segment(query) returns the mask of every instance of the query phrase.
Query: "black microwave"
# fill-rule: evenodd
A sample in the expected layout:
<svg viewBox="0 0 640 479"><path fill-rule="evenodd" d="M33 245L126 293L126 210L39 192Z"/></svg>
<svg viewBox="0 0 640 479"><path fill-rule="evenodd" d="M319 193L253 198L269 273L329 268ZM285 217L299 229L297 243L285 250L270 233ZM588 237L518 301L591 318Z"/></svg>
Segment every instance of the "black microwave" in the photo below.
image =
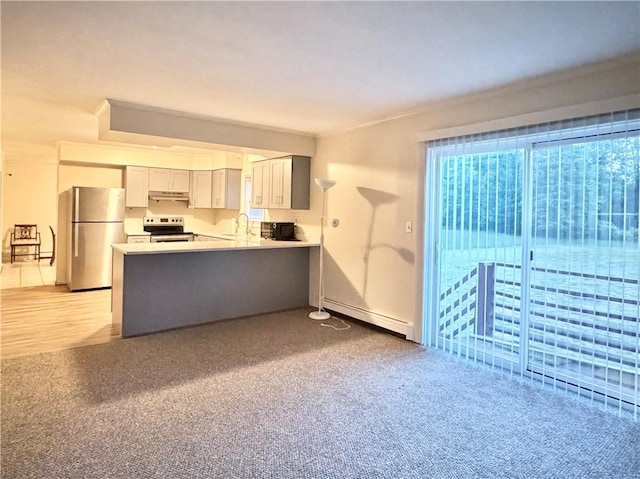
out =
<svg viewBox="0 0 640 479"><path fill-rule="evenodd" d="M282 241L297 241L295 234L295 223L291 222L273 222L271 223L263 223L263 227L262 229L263 233L266 233L266 227L268 224L268 237L273 240Z"/></svg>

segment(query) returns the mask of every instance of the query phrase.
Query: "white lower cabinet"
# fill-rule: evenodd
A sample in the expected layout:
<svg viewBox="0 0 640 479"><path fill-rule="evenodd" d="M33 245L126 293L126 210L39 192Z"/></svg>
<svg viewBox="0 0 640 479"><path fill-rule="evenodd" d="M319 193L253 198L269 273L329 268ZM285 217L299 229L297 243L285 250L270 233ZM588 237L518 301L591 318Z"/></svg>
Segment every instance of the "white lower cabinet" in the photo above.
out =
<svg viewBox="0 0 640 479"><path fill-rule="evenodd" d="M150 235L127 235L127 243L150 243Z"/></svg>
<svg viewBox="0 0 640 479"><path fill-rule="evenodd" d="M203 242L208 241L218 241L222 239L217 237L206 235L200 234L196 234L194 239L197 241Z"/></svg>

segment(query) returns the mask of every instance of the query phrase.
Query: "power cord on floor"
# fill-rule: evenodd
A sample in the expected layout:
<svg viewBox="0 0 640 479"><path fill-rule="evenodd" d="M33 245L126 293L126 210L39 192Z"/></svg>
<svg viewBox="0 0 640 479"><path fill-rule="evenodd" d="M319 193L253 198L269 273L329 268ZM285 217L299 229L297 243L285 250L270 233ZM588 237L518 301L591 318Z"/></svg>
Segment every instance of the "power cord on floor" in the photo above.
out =
<svg viewBox="0 0 640 479"><path fill-rule="evenodd" d="M330 316L330 320L332 318L341 321L344 326L345 327L337 327L333 325L324 323L319 324L324 327L329 327L335 330L339 331L343 330L347 330L351 328L351 326L345 322L342 318L338 318L334 316Z"/></svg>

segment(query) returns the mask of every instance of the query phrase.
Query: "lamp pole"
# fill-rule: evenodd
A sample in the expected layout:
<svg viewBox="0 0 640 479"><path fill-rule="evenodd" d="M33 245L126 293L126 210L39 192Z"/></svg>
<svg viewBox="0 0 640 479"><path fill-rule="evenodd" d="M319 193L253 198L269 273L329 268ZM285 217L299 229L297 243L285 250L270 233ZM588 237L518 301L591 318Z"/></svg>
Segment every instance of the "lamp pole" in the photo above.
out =
<svg viewBox="0 0 640 479"><path fill-rule="evenodd" d="M324 291L323 282L324 231L324 222L325 218L324 215L326 191L337 183L335 180L320 179L316 177L315 181L318 186L323 190L321 216L320 217L320 250L319 269L318 300L318 311L309 312L309 318L317 320L325 320L330 318L330 314L323 310Z"/></svg>

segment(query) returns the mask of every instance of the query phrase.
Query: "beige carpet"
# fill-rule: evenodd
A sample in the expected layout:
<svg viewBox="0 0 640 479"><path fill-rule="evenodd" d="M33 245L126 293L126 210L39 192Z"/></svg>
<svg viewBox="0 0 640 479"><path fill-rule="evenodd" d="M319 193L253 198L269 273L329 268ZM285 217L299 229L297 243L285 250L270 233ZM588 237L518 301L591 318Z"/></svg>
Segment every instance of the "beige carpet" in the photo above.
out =
<svg viewBox="0 0 640 479"><path fill-rule="evenodd" d="M229 321L109 343L2 361L2 421L1 462L3 479L54 478L559 478L640 478L640 425L598 410L575 400L457 360L356 322L347 331L334 331L306 318L306 309Z"/></svg>

